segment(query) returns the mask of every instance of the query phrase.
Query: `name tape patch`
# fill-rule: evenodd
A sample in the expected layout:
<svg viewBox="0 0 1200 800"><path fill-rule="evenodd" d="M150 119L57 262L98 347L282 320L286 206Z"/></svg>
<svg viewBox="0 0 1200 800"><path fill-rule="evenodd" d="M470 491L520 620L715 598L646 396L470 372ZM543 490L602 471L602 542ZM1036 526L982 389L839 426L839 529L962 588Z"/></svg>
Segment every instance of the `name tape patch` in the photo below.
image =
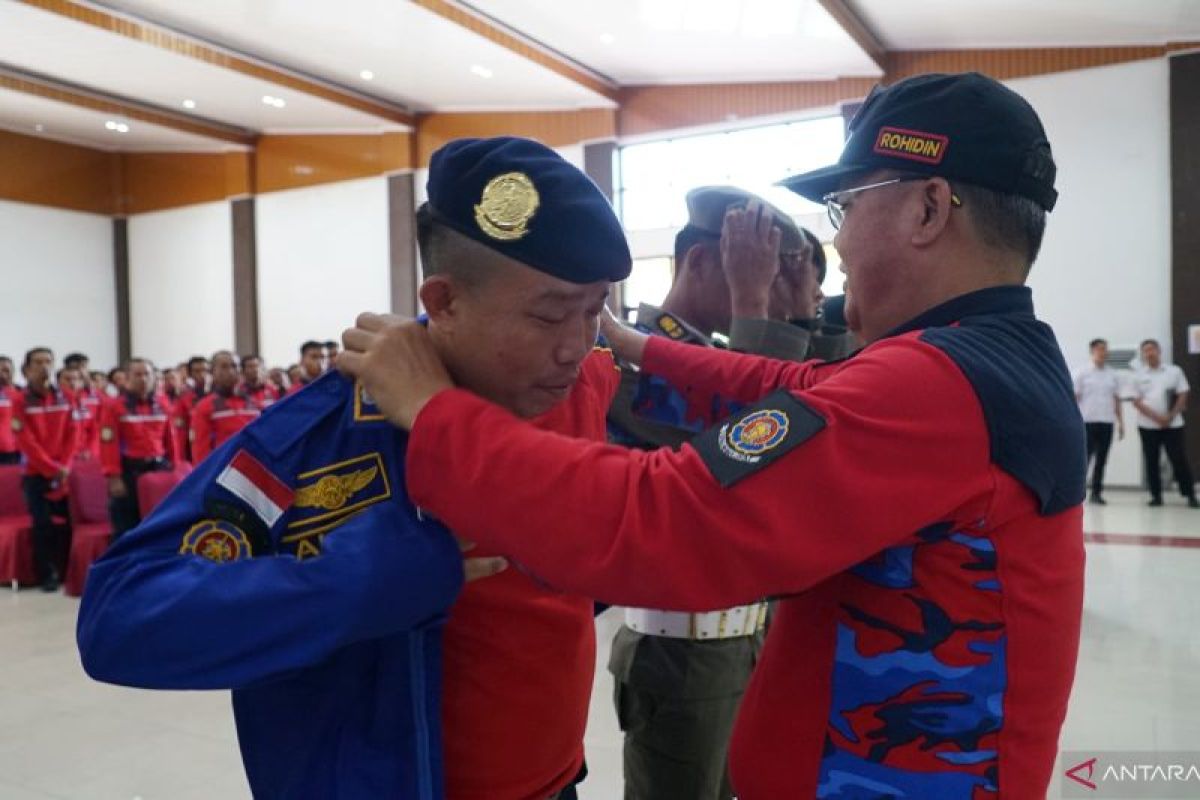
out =
<svg viewBox="0 0 1200 800"><path fill-rule="evenodd" d="M949 141L947 136L886 126L880 130L873 150L878 154L907 159L929 164L940 164L945 156Z"/></svg>

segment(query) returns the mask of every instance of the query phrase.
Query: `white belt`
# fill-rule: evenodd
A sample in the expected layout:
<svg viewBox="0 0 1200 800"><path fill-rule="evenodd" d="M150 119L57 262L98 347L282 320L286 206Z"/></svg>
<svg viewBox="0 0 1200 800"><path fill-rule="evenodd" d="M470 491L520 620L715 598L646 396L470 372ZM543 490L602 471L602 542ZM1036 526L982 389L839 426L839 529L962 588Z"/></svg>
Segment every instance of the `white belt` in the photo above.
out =
<svg viewBox="0 0 1200 800"><path fill-rule="evenodd" d="M644 634L696 640L727 639L752 635L765 626L768 605L764 602L723 610L697 614L691 613L629 608L625 612L625 624L633 631Z"/></svg>

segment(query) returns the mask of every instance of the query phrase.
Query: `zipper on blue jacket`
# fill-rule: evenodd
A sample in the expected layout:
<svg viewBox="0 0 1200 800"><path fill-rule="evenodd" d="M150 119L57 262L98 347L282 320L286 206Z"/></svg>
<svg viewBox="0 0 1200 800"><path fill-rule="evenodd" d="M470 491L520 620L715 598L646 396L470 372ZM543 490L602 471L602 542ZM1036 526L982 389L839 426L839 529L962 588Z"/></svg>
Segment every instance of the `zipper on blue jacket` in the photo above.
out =
<svg viewBox="0 0 1200 800"><path fill-rule="evenodd" d="M418 795L421 800L434 800L432 790L432 777L430 767L430 739L428 727L424 647L424 631L415 631L409 638L410 659L412 668L411 692L414 715L416 721L415 730L417 757L417 771Z"/></svg>

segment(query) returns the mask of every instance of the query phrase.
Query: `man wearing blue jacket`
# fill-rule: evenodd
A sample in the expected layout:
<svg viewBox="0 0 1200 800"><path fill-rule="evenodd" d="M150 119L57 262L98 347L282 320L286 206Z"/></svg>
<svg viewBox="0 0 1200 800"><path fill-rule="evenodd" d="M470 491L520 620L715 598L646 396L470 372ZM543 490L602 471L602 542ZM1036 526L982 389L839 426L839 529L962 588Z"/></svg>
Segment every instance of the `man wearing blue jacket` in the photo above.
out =
<svg viewBox="0 0 1200 800"><path fill-rule="evenodd" d="M412 504L405 494L406 437L385 420L362 389L335 372L269 409L204 461L146 521L120 539L90 571L78 620L77 638L85 671L101 681L157 689L232 689L239 741L251 790L262 798L393 798L439 800L445 793L442 750L442 633L448 610L462 589L464 568L458 543L441 525ZM428 210L443 230L424 253L426 278L420 289L430 328L459 384L550 430L603 438L603 415L618 380L609 354L592 350L609 283L626 277L632 264L622 231L605 198L585 176L550 150L526 139L452 141L431 162ZM566 775L538 797L556 794L574 776L576 742L564 742ZM487 558L468 563L467 575L487 576L503 567L503 559Z"/></svg>

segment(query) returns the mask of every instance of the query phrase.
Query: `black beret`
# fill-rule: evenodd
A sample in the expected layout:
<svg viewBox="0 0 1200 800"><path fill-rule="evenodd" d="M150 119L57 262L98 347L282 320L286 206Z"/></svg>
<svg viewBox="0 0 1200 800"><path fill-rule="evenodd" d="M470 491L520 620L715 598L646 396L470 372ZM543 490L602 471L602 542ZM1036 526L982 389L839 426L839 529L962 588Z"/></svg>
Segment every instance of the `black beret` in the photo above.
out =
<svg viewBox="0 0 1200 800"><path fill-rule="evenodd" d="M624 232L607 198L584 173L542 143L516 137L458 139L445 145L432 155L427 188L429 210L435 220L510 258L558 278L577 284L626 279L633 263Z"/></svg>

